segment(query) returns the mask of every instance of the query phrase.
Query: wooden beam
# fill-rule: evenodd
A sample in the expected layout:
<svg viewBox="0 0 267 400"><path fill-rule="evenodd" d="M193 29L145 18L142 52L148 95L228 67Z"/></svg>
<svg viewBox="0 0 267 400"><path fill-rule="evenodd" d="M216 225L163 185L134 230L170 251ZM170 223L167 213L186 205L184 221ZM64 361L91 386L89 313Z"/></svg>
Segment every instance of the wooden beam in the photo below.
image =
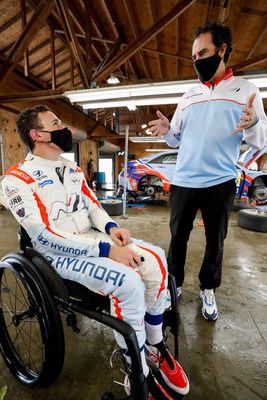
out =
<svg viewBox="0 0 267 400"><path fill-rule="evenodd" d="M22 28L22 32L23 30L27 24L27 18L26 11L25 0L21 0L21 14ZM28 49L26 49L24 53L24 75L28 77L29 73L29 58Z"/></svg>
<svg viewBox="0 0 267 400"><path fill-rule="evenodd" d="M51 54L51 83L53 91L55 88L56 90L56 74L55 57L55 51L54 34L54 30L55 29L51 28L50 35Z"/></svg>
<svg viewBox="0 0 267 400"><path fill-rule="evenodd" d="M267 52L260 55L253 58L254 59L247 60L241 63L231 66L234 72L235 71L245 70L247 68L264 61L267 60Z"/></svg>
<svg viewBox="0 0 267 400"><path fill-rule="evenodd" d="M38 100L47 99L64 98L64 90L62 89L56 89L54 90L47 90L28 92L22 92L13 94L5 95L0 95L0 103L6 103L24 100Z"/></svg>
<svg viewBox="0 0 267 400"><path fill-rule="evenodd" d="M32 71L42 65L42 66L47 62L51 62L51 56L49 53L48 55L40 59L35 64L31 65L31 71ZM64 52L68 52L68 48L65 46L63 46L61 47L55 51L55 56L59 55L59 54Z"/></svg>
<svg viewBox="0 0 267 400"><path fill-rule="evenodd" d="M246 58L246 60L250 59L250 58L252 54L267 32L267 24L264 29L259 36L257 40L254 44Z"/></svg>
<svg viewBox="0 0 267 400"><path fill-rule="evenodd" d="M156 3L150 0L148 1L148 5L150 12L150 13L152 17L153 25L157 19L156 10ZM158 54L157 57L156 56L158 62L160 77L161 78L163 77L162 66L161 58ZM157 50L160 46L159 45L159 39L158 34L155 38Z"/></svg>
<svg viewBox="0 0 267 400"><path fill-rule="evenodd" d="M1 25L0 30L0 34L7 30L9 28L21 19L21 15L20 13L16 15L12 18L13 19L8 20L5 24ZM30 12L30 7L27 7L26 10L26 14L29 10Z"/></svg>
<svg viewBox="0 0 267 400"><path fill-rule="evenodd" d="M91 0L84 0L85 10L85 44L85 53L86 51L85 60L85 65L88 81L90 85L92 74L92 15L91 10L92 6L91 4Z"/></svg>
<svg viewBox="0 0 267 400"><path fill-rule="evenodd" d="M123 41L123 36L120 36L117 40L112 46L111 48L98 66L95 73L92 78L93 81L94 79L94 77L97 72L101 71L101 70L106 64L114 55L120 47Z"/></svg>
<svg viewBox="0 0 267 400"><path fill-rule="evenodd" d="M91 139L91 137L93 133L100 124L101 126L102 121L106 119L110 114L114 112L115 108L111 109L108 109L96 122L90 129L87 133L88 140L90 137Z"/></svg>
<svg viewBox="0 0 267 400"><path fill-rule="evenodd" d="M106 65L94 78L97 83L101 82L130 58L149 41L165 28L165 27L180 15L197 0L184 0L180 3L175 5L171 11L158 21L149 29L142 34L135 40L123 51Z"/></svg>
<svg viewBox="0 0 267 400"><path fill-rule="evenodd" d="M139 32L137 26L131 3L129 0L124 0L125 5L128 16L130 23L135 39L139 36ZM150 80L151 76L149 69L148 64L142 52L140 50L140 55L143 66L146 75Z"/></svg>
<svg viewBox="0 0 267 400"><path fill-rule="evenodd" d="M0 88L6 79L11 73L16 66L23 55L29 44L32 40L36 33L39 31L46 19L53 9L55 0L41 0L37 8L28 23L23 30L20 36L12 48L6 60L3 64L0 69Z"/></svg>
<svg viewBox="0 0 267 400"><path fill-rule="evenodd" d="M62 20L62 22L66 37L75 63L82 82L84 88L89 88L88 78L87 77L85 65L81 53L78 41L73 26L65 0L56 0L57 7Z"/></svg>
<svg viewBox="0 0 267 400"><path fill-rule="evenodd" d="M169 56L174 58L179 59L186 61L190 61L192 64L192 59L190 58L183 57L176 54L169 53L160 51L158 50L146 48L143 47L139 50L142 51L149 52L162 55L165 56ZM92 40L95 41L99 41L109 43L114 43L114 41L107 39L92 37ZM128 45L124 44L125 47Z"/></svg>

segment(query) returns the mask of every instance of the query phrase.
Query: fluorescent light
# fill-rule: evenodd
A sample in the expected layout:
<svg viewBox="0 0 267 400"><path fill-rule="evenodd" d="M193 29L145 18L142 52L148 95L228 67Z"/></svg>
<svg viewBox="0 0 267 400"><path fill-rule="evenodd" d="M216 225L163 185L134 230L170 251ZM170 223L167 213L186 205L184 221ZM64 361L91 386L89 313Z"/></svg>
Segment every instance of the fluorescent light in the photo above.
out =
<svg viewBox="0 0 267 400"><path fill-rule="evenodd" d="M146 152L173 152L173 149L145 149Z"/></svg>
<svg viewBox="0 0 267 400"><path fill-rule="evenodd" d="M142 84L122 86L95 88L65 92L65 96L67 96L72 103L77 103L85 109L107 108L114 107L128 107L149 105L178 104L179 101L184 93L191 88L196 86L199 82L198 80L184 80L182 81L178 81L162 82ZM266 99L267 95L267 74L260 74L258 75L244 75L243 78L255 84L261 89L261 96Z"/></svg>
<svg viewBox="0 0 267 400"><path fill-rule="evenodd" d="M149 131L149 129L146 129L145 132L146 134L151 135L152 135L152 132Z"/></svg>
<svg viewBox="0 0 267 400"><path fill-rule="evenodd" d="M136 143L156 143L154 142L159 143L157 142L165 143L165 140L157 137L129 137L129 140Z"/></svg>
<svg viewBox="0 0 267 400"><path fill-rule="evenodd" d="M119 79L113 75L111 75L110 78L108 78L107 82L110 84L116 84L120 83Z"/></svg>
<svg viewBox="0 0 267 400"><path fill-rule="evenodd" d="M143 129L147 127L147 124L142 124L141 127Z"/></svg>
<svg viewBox="0 0 267 400"><path fill-rule="evenodd" d="M127 107L129 111L135 111L137 108L135 104L134 103L133 101L131 105L130 102L127 102Z"/></svg>
<svg viewBox="0 0 267 400"><path fill-rule="evenodd" d="M139 106L150 105L173 104L177 105L182 96L183 95L177 96L167 95L164 97L143 97L126 99L122 98L114 99L109 99L105 100L103 99L99 101L79 102L77 103L85 109L110 108L115 107L128 107Z"/></svg>
<svg viewBox="0 0 267 400"><path fill-rule="evenodd" d="M251 75L247 74L249 75L243 75L242 77L250 82L254 84L260 88L267 88L267 75L265 74Z"/></svg>

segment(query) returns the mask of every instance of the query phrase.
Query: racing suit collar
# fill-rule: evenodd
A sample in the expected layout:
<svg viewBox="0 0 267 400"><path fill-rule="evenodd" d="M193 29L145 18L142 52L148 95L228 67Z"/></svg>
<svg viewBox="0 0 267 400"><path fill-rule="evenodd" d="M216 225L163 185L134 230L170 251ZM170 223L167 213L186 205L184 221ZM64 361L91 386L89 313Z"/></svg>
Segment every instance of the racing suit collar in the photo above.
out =
<svg viewBox="0 0 267 400"><path fill-rule="evenodd" d="M216 86L222 81L224 81L230 79L232 76L233 78L233 72L231 68L226 71L226 75L224 76L220 79L215 82L215 86ZM211 83L209 82L205 82L199 81L204 85L205 85L209 88L211 87Z"/></svg>
<svg viewBox="0 0 267 400"><path fill-rule="evenodd" d="M45 166L58 167L65 166L70 168L75 169L77 165L77 163L67 159L62 156L60 157L58 161L54 161L46 159L36 156L30 152L26 157L27 160L38 164L40 166Z"/></svg>

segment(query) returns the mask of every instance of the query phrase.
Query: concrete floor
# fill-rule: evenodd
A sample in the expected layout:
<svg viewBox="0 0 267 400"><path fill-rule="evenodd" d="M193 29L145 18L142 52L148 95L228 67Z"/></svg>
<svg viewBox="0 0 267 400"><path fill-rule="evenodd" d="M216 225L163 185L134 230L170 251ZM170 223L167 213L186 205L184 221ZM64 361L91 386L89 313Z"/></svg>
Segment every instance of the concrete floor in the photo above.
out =
<svg viewBox="0 0 267 400"><path fill-rule="evenodd" d="M267 234L243 230L237 226L237 212L233 212L230 220L228 237L226 237L222 284L216 293L219 316L217 322L208 322L201 316L201 303L199 299L198 274L204 250L205 239L204 228L199 226L200 214L196 218L193 231L189 241L185 283L183 287L183 297L179 304L182 322L179 339L180 361L188 375L191 386L190 392L185 398L189 400L250 400L267 399L267 249ZM83 317L78 317L81 334L75 334L65 325L66 354L63 370L57 382L47 389L29 389L24 387L13 378L0 356L0 387L8 386L6 400L32 400L37 398L41 400L97 400L105 390L111 390L119 397L124 397L124 391L118 386L112 383L111 370L109 366L109 357L116 346L112 331ZM168 223L170 210L168 206L151 206L139 210L127 208L128 219L114 218L122 227L130 227L133 236L152 242L161 246L167 251L170 238ZM17 249L17 224L7 210L0 210L0 221L1 243L0 256ZM170 336L167 344L173 349Z"/></svg>

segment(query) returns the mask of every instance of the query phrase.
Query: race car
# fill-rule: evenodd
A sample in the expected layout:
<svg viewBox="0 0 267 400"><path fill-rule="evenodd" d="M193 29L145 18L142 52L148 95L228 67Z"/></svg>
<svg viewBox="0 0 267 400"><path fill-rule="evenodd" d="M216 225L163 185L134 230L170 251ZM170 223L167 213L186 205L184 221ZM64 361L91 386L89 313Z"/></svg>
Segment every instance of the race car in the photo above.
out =
<svg viewBox="0 0 267 400"><path fill-rule="evenodd" d="M126 189L130 192L132 196L147 196L154 198L157 193L162 193L168 196L171 182L175 169L178 151L166 152L153 155L136 160L130 161L127 164L127 182ZM124 179L124 167L118 177L118 185L122 192L123 191Z"/></svg>
<svg viewBox="0 0 267 400"><path fill-rule="evenodd" d="M147 196L154 198L157 193L161 193L165 195L169 195L169 190L175 169L178 154L178 150L174 150L153 155L136 160L127 162L127 179L126 183L127 197L134 199L138 197ZM267 170L258 170L259 159L267 152L267 146L260 150L256 150L251 148L240 156L236 166L238 172L236 200L243 201L249 199L256 207L260 208L267 205ZM124 177L124 167L118 177L118 185L119 189L118 194L123 193Z"/></svg>
<svg viewBox="0 0 267 400"><path fill-rule="evenodd" d="M262 149L258 150L251 148L244 153L240 156L236 166L238 173L236 198L241 200L245 200L249 199L252 204L258 208L267 206L267 167L265 167L265 170L259 170L258 163L259 165L259 159L267 153L267 146Z"/></svg>

